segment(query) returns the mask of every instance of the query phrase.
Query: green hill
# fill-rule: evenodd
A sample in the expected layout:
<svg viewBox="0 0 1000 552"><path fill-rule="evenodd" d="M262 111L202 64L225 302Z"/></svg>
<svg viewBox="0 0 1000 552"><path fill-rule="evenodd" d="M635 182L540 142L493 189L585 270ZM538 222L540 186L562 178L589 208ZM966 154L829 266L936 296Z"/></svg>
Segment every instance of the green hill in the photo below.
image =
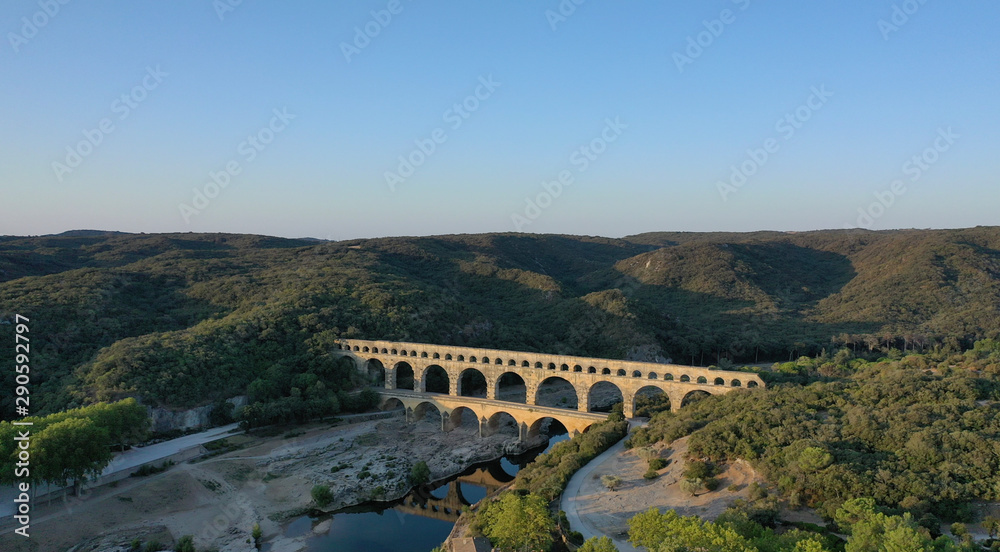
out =
<svg viewBox="0 0 1000 552"><path fill-rule="evenodd" d="M784 360L832 347L923 349L937 345L962 346L977 338L1000 336L1000 227L961 230L850 231L727 233L651 233L619 239L554 235L492 234L325 242L227 234L133 234L81 232L39 237L0 237L0 320L11 320L16 312L31 318L34 407L39 414L99 400L135 396L150 404L190 407L244 392L254 380L280 381L285 388L309 384L303 374L333 373L329 345L338 337L380 338L641 359L672 358L677 362L703 364ZM12 406L7 397L0 397L0 415L9 419ZM0 335L12 344L12 326L0 324ZM13 373L4 371L4 389Z"/></svg>

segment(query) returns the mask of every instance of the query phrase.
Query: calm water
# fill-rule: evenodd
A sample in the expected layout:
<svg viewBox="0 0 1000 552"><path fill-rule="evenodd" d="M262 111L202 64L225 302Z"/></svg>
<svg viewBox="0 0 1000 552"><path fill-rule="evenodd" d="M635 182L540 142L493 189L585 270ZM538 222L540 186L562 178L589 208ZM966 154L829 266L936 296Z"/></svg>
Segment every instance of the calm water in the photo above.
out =
<svg viewBox="0 0 1000 552"><path fill-rule="evenodd" d="M445 498L449 493L451 483L457 479L486 477L494 480L509 479L541 453L548 451L555 443L568 439L568 434L552 435L547 446L520 455L474 466L462 474L446 481L433 489L418 489L402 500L389 503L371 503L319 518L304 516L287 525L285 536L294 537L310 533L316 525L326 520L333 521L329 531L310 539L308 551L313 552L428 552L443 542L453 528L453 522L410 513L424 504L433 503L434 498ZM458 487L464 502L471 504L485 497L487 491L485 487L457 481Z"/></svg>

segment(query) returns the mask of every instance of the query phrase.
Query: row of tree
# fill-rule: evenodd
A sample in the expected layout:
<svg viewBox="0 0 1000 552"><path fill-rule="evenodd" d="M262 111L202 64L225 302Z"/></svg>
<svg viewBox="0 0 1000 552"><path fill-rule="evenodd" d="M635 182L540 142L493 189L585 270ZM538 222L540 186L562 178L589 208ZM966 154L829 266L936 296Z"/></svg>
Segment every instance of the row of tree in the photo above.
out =
<svg viewBox="0 0 1000 552"><path fill-rule="evenodd" d="M133 399L126 399L115 403L99 403L42 417L30 417L19 420L32 425L14 425L9 422L0 422L0 485L26 481L33 483L43 482L65 486L71 480L77 488L85 478L98 476L111 460L114 447L121 449L144 440L148 433L150 422L146 409ZM22 456L18 438L27 431L30 442L26 458Z"/></svg>

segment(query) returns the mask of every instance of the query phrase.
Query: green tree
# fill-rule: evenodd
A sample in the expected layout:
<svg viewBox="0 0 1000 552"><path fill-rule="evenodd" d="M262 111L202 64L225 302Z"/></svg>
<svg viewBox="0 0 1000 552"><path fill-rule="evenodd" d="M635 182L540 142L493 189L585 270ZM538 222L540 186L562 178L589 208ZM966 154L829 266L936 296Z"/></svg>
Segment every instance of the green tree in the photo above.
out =
<svg viewBox="0 0 1000 552"><path fill-rule="evenodd" d="M259 524L255 522L252 527L251 535L253 539L255 547L260 548L260 543L262 536L262 530Z"/></svg>
<svg viewBox="0 0 1000 552"><path fill-rule="evenodd" d="M72 479L75 491L79 493L81 483L88 475L97 477L110 461L111 455L109 448L110 441L107 430L98 426L89 418L70 418L48 426L37 435L32 442L33 453L32 463L41 479L63 486Z"/></svg>
<svg viewBox="0 0 1000 552"><path fill-rule="evenodd" d="M483 534L497 547L504 552L548 552L554 541L552 533L557 525L549 516L547 502L538 495L528 494L523 496L513 492L505 492L497 501L490 503L484 514Z"/></svg>
<svg viewBox="0 0 1000 552"><path fill-rule="evenodd" d="M175 545L174 550L176 552L196 552L196 550L193 541L193 536L189 535L185 535L180 538Z"/></svg>
<svg viewBox="0 0 1000 552"><path fill-rule="evenodd" d="M604 475L600 478L602 483L609 491L614 491L621 485L622 481L620 477L612 475Z"/></svg>
<svg viewBox="0 0 1000 552"><path fill-rule="evenodd" d="M311 490L311 496L319 508L327 506L332 500L332 494L329 487L325 485L315 485Z"/></svg>
<svg viewBox="0 0 1000 552"><path fill-rule="evenodd" d="M414 464L411 468L410 479L412 484L419 485L428 483L430 479L430 469L425 461L421 460Z"/></svg>
<svg viewBox="0 0 1000 552"><path fill-rule="evenodd" d="M600 537L593 537L585 542L578 550L578 552L619 552L610 538L606 536Z"/></svg>

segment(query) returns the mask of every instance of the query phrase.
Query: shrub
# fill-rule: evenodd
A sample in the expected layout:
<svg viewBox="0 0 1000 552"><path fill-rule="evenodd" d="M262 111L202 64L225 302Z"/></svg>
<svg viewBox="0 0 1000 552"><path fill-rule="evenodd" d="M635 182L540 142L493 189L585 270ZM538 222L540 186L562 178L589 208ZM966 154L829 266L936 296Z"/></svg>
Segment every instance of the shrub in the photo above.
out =
<svg viewBox="0 0 1000 552"><path fill-rule="evenodd" d="M655 470L650 469L645 472L643 476L645 480L651 480L656 479L659 475L659 473Z"/></svg>
<svg viewBox="0 0 1000 552"><path fill-rule="evenodd" d="M689 461L685 467L683 474L686 479L704 479L713 475L712 467L706 462L702 461Z"/></svg>
<svg viewBox="0 0 1000 552"><path fill-rule="evenodd" d="M185 535L180 538L177 542L174 548L174 552L196 552L196 550L193 541L193 536L189 535Z"/></svg>
<svg viewBox="0 0 1000 552"><path fill-rule="evenodd" d="M158 541L153 540L146 543L145 552L159 552L162 547Z"/></svg>
<svg viewBox="0 0 1000 552"><path fill-rule="evenodd" d="M718 489L720 485L720 481L713 477L709 477L703 480L703 485L707 491L714 491Z"/></svg>
<svg viewBox="0 0 1000 552"><path fill-rule="evenodd" d="M311 493L312 499L314 500L318 507L326 507L332 500L332 494L329 487L324 485L317 485L312 488Z"/></svg>
<svg viewBox="0 0 1000 552"><path fill-rule="evenodd" d="M666 459L657 457L650 459L648 463L650 470L657 471L662 469L666 467L670 462Z"/></svg>
<svg viewBox="0 0 1000 552"><path fill-rule="evenodd" d="M410 479L414 485L418 485L428 483L430 479L430 470L425 461L421 460L414 464L411 469Z"/></svg>
<svg viewBox="0 0 1000 552"><path fill-rule="evenodd" d="M141 549L141 541L139 538L135 538L131 541L130 546L130 550L137 551Z"/></svg>
<svg viewBox="0 0 1000 552"><path fill-rule="evenodd" d="M251 533L254 543L255 547L260 548L260 540L262 537L262 531L259 524L255 522L252 527Z"/></svg>
<svg viewBox="0 0 1000 552"><path fill-rule="evenodd" d="M622 482L621 478L613 475L605 475L601 477L602 484L609 490L614 491L620 486Z"/></svg>

